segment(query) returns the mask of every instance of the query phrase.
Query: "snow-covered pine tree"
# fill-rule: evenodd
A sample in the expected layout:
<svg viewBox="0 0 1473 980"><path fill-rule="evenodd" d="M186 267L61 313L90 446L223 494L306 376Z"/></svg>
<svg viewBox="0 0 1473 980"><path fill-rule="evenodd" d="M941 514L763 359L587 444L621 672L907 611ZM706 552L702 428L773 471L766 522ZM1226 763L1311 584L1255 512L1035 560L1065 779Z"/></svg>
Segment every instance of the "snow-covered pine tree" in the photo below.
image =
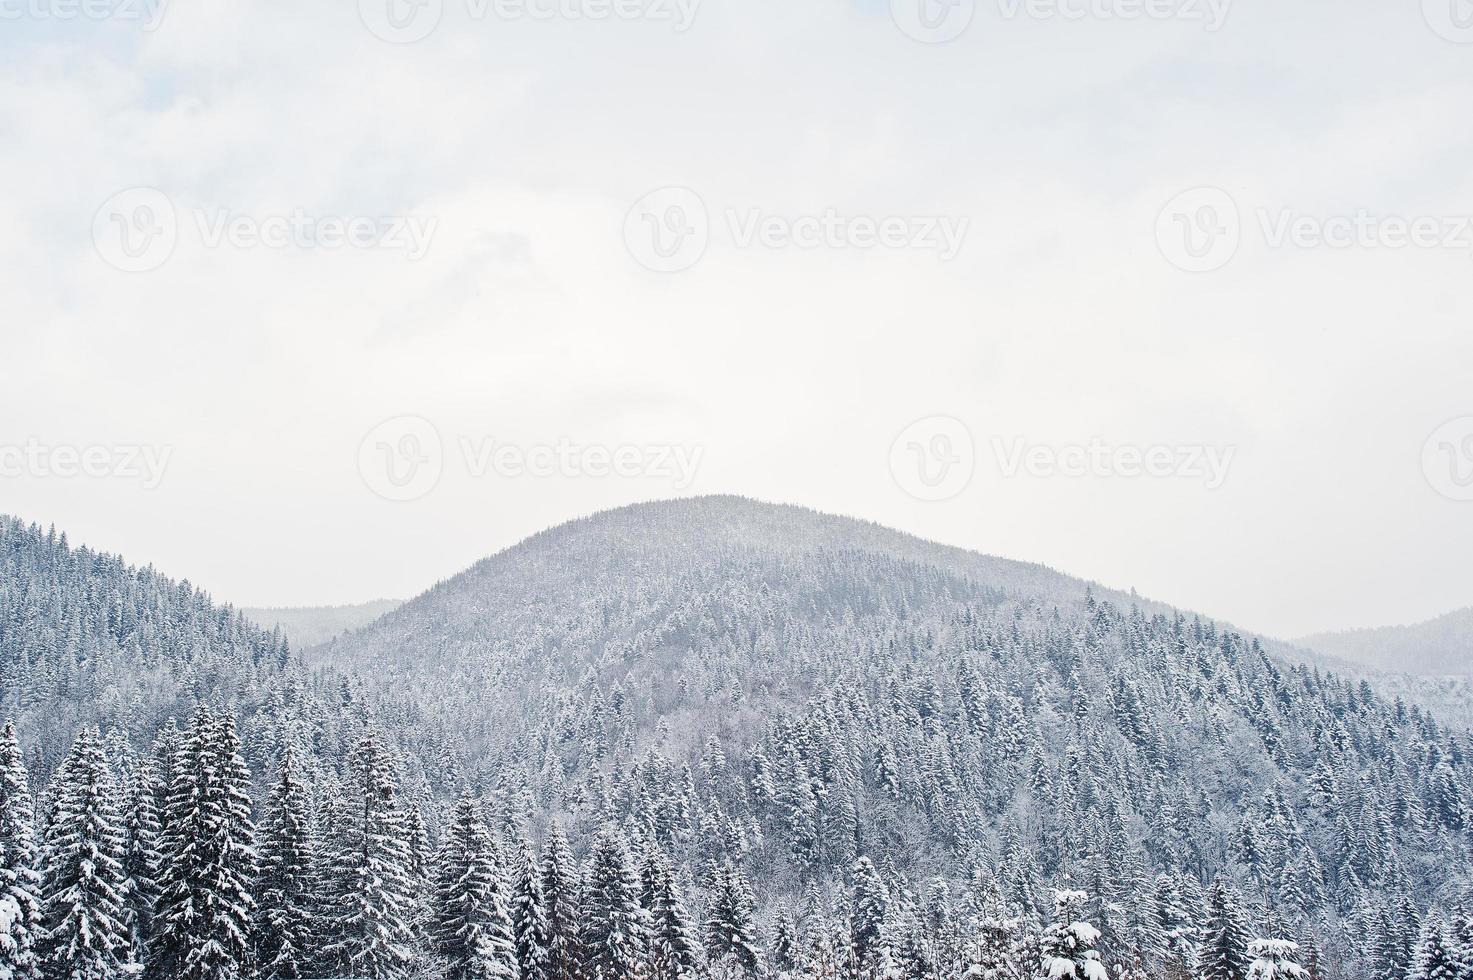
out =
<svg viewBox="0 0 1473 980"><path fill-rule="evenodd" d="M721 976L746 977L761 975L764 967L763 957L757 938L754 920L754 900L751 886L742 868L727 861L717 869L707 899L707 910L704 926L705 950L711 972Z"/></svg>
<svg viewBox="0 0 1473 980"><path fill-rule="evenodd" d="M543 854L540 876L547 932L547 954L545 960L547 980L576 980L581 954L580 894L577 871L568 842L560 826L555 821L549 830Z"/></svg>
<svg viewBox="0 0 1473 980"><path fill-rule="evenodd" d="M643 976L647 966L648 921L639 902L639 882L622 835L610 825L598 832L593 843L581 908L582 977L586 980L626 980Z"/></svg>
<svg viewBox="0 0 1473 980"><path fill-rule="evenodd" d="M1246 980L1249 965L1248 952L1249 934L1236 894L1225 877L1220 876L1214 881L1207 897L1207 915L1199 947L1197 971L1201 980Z"/></svg>
<svg viewBox="0 0 1473 980"><path fill-rule="evenodd" d="M1052 980L1108 980L1108 973L1096 948L1100 935L1099 931L1082 917L1088 894L1075 890L1057 890L1055 894L1055 912L1053 921L1045 931L1041 941L1040 976Z"/></svg>
<svg viewBox="0 0 1473 980"><path fill-rule="evenodd" d="M250 890L257 869L249 793L250 775L242 757L233 717L227 712L216 713L202 705L197 708L175 758L174 784L168 796L166 832L162 845L161 898L156 924L157 941L148 966L152 975L176 980L229 980L250 974L250 936L256 907Z"/></svg>
<svg viewBox="0 0 1473 980"><path fill-rule="evenodd" d="M100 732L86 728L78 734L53 784L53 808L48 835L43 880L43 935L40 950L46 980L115 980L127 969L130 943L125 922L125 880L121 862L122 842L121 818L116 807L116 790L103 749Z"/></svg>
<svg viewBox="0 0 1473 980"><path fill-rule="evenodd" d="M8 721L0 735L0 980L34 980L39 969L36 948L41 921L41 897L40 854L34 827L34 803L30 790L28 775L13 724Z"/></svg>
<svg viewBox="0 0 1473 980"><path fill-rule="evenodd" d="M152 759L144 759L129 776L124 796L124 849L122 860L126 881L126 915L135 961L147 963L149 946L154 930L154 918L160 894L159 879L161 872L160 827L156 802L160 794L156 767Z"/></svg>
<svg viewBox="0 0 1473 980"><path fill-rule="evenodd" d="M684 905L672 866L662 852L652 843L646 854L641 874L645 907L650 920L649 959L651 980L694 980L699 974L701 955L691 919Z"/></svg>
<svg viewBox="0 0 1473 980"><path fill-rule="evenodd" d="M1305 980L1308 974L1298 962L1298 945L1292 941L1258 939L1250 943L1248 953L1251 962L1248 973L1248 980Z"/></svg>
<svg viewBox="0 0 1473 980"><path fill-rule="evenodd" d="M548 925L544 896L536 859L531 843L524 834L518 833L511 846L510 903L509 907L519 980L547 980L549 947Z"/></svg>
<svg viewBox="0 0 1473 980"><path fill-rule="evenodd" d="M350 760L351 781L342 799L340 821L334 832L332 907L327 927L330 937L323 958L337 973L373 980L395 980L405 975L412 956L412 885L408 877L409 860L403 815L397 801L397 784L390 756L371 729L357 742Z"/></svg>
<svg viewBox="0 0 1473 980"><path fill-rule="evenodd" d="M256 956L260 975L268 980L295 980L307 974L313 957L314 867L318 852L309 813L309 801L294 752L289 744L281 752L276 779L270 791L260 837L260 872L256 890L258 907L255 925Z"/></svg>
<svg viewBox="0 0 1473 980"><path fill-rule="evenodd" d="M1463 980L1467 977L1455 940L1449 936L1441 918L1434 914L1428 916L1422 926L1415 953L1409 980Z"/></svg>
<svg viewBox="0 0 1473 980"><path fill-rule="evenodd" d="M888 890L868 856L860 856L853 864L850 908L849 912L850 930L849 957L852 972L857 976L873 975L886 955L885 925L890 901Z"/></svg>
<svg viewBox="0 0 1473 980"><path fill-rule="evenodd" d="M491 837L483 821L477 801L467 796L459 799L436 861L432 932L436 950L444 959L450 980L514 980L518 975L518 964L506 900Z"/></svg>

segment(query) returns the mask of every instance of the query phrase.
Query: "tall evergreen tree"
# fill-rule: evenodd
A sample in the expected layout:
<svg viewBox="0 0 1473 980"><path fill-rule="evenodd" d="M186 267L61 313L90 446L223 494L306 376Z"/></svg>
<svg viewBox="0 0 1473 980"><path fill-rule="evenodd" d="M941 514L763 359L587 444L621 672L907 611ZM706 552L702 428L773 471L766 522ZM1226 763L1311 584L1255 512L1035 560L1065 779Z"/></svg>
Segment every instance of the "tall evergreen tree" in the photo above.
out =
<svg viewBox="0 0 1473 980"><path fill-rule="evenodd" d="M1220 876L1214 881L1207 898L1207 916L1199 951L1197 971L1201 980L1246 980L1249 965L1248 952L1248 930L1236 895L1225 877Z"/></svg>
<svg viewBox="0 0 1473 980"><path fill-rule="evenodd" d="M1441 918L1436 915L1429 915L1422 926L1413 961L1412 971L1409 975L1409 980L1464 980L1466 975L1455 939L1449 936Z"/></svg>
<svg viewBox="0 0 1473 980"><path fill-rule="evenodd" d="M582 975L585 980L629 980L643 975L647 960L648 922L639 900L640 887L624 838L616 829L606 826L597 834L592 847L581 909L582 929Z"/></svg>
<svg viewBox="0 0 1473 980"><path fill-rule="evenodd" d="M649 962L651 980L693 980L697 977L700 964L700 950L691 920L684 905L672 866L657 846L651 845L646 855L641 876L643 884L643 903L650 920Z"/></svg>
<svg viewBox="0 0 1473 980"><path fill-rule="evenodd" d="M42 953L43 977L47 980L116 980L126 969L131 950L125 919L125 879L121 861L123 843L121 821L116 805L117 794L97 729L85 729L78 734L56 780L43 879L44 904Z"/></svg>
<svg viewBox="0 0 1473 980"><path fill-rule="evenodd" d="M852 872L852 895L850 911L850 957L854 969L860 973L873 972L885 956L885 924L890 900L887 888L868 856L862 856L855 862Z"/></svg>
<svg viewBox="0 0 1473 980"><path fill-rule="evenodd" d="M160 795L155 766L151 759L145 759L130 775L124 797L124 850L122 860L126 883L126 918L130 933L134 959L145 964L149 958L149 948L155 928L154 918L160 895L159 879L162 872L160 826L156 801Z"/></svg>
<svg viewBox="0 0 1473 980"><path fill-rule="evenodd" d="M243 760L233 718L226 711L218 715L202 705L195 712L175 759L174 784L167 799L167 834L162 843L161 899L156 931L157 940L149 966L154 975L185 980L232 980L250 973L250 934L256 907L250 891L257 865L248 789L251 778Z"/></svg>
<svg viewBox="0 0 1473 980"><path fill-rule="evenodd" d="M509 913L490 834L483 822L477 802L468 796L458 801L438 857L435 880L433 935L438 952L444 957L451 980L514 980L519 972Z"/></svg>
<svg viewBox="0 0 1473 980"><path fill-rule="evenodd" d="M547 936L545 967L548 980L576 980L578 967L581 961L580 900L577 870L566 837L558 824L554 822L548 834L540 872Z"/></svg>
<svg viewBox="0 0 1473 980"><path fill-rule="evenodd" d="M351 790L344 798L341 825L335 828L332 907L324 959L336 972L372 980L395 980L405 975L412 956L412 885L408 877L409 860L403 813L397 802L397 784L389 755L371 730L360 739L351 756Z"/></svg>
<svg viewBox="0 0 1473 980"><path fill-rule="evenodd" d="M547 980L550 942L548 921L543 889L531 843L524 835L518 834L513 844L510 889L510 912L519 980Z"/></svg>
<svg viewBox="0 0 1473 980"><path fill-rule="evenodd" d="M258 912L255 925L256 947L260 975L271 980L296 980L305 975L313 958L314 868L318 853L309 812L309 802L293 750L288 746L282 750L276 779L271 789L261 835L260 873L257 886Z"/></svg>
<svg viewBox="0 0 1473 980"><path fill-rule="evenodd" d="M40 856L34 828L34 802L30 791L29 780L13 724L8 721L0 735L0 980L35 980L39 967L35 948L41 923L41 879L39 867Z"/></svg>
<svg viewBox="0 0 1473 980"><path fill-rule="evenodd" d="M1097 948L1100 933L1093 925L1083 919L1083 912L1087 897L1086 893L1075 890L1060 890L1055 893L1055 912L1053 920L1041 938L1041 976L1056 980L1108 980L1108 974Z"/></svg>

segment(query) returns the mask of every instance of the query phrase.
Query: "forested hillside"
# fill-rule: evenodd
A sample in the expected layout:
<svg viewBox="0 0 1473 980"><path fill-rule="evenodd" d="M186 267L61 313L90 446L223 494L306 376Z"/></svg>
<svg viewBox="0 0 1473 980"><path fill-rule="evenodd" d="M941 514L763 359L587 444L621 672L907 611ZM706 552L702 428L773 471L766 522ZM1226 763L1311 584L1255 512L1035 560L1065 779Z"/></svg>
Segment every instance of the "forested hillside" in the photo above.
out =
<svg viewBox="0 0 1473 980"><path fill-rule="evenodd" d="M294 649L301 650L330 640L345 632L362 627L403 604L395 600L376 600L364 603L340 606L308 607L245 608L240 611L246 619L269 631L279 629Z"/></svg>
<svg viewBox="0 0 1473 980"><path fill-rule="evenodd" d="M1427 622L1411 625L1318 634L1296 641L1316 650L1380 670L1437 676L1453 676L1465 678L1473 676L1473 608L1453 612Z"/></svg>
<svg viewBox="0 0 1473 980"><path fill-rule="evenodd" d="M1291 976L1295 961L1319 977L1400 980L1473 955L1466 901L1473 897L1473 740L1415 708L1329 674L1278 662L1248 638L1029 566L957 552L856 522L724 497L626 508L551 530L483 563L299 664L282 645L196 593L20 525L7 525L3 614L6 703L20 707L19 748L5 754L0 843L13 869L23 823L36 827L40 934L68 937L76 895L101 896L94 921L116 923L101 948L37 944L47 978L86 959L100 978L135 961L157 976L517 976L522 980L784 974L799 976L1212 978ZM119 622L182 618L172 631L107 626L114 594L152 612L120 614ZM88 834L117 860L89 866L106 881L77 891ZM180 903L206 893L219 919L201 924ZM42 677L85 679L87 696L68 684L32 689ZM50 591L68 593L53 621L40 612ZM39 787L34 807L20 790L25 766ZM216 850L200 857L188 842L205 836Z"/></svg>

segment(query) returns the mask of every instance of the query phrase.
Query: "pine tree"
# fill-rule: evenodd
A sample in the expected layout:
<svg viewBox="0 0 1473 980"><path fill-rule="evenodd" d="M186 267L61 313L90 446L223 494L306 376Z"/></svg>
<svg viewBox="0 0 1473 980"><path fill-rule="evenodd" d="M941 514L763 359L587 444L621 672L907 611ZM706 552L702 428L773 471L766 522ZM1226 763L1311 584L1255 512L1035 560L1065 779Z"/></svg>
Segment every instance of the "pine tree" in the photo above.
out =
<svg viewBox="0 0 1473 980"><path fill-rule="evenodd" d="M1053 921L1043 935L1041 943L1041 976L1056 980L1071 978L1075 980L1108 980L1108 975L1096 946L1100 937L1099 931L1082 917L1084 905L1088 896L1084 892L1073 890L1055 891L1055 912Z"/></svg>
<svg viewBox="0 0 1473 980"><path fill-rule="evenodd" d="M1307 973L1297 962L1298 948L1296 943L1283 940L1255 940L1250 944L1248 954L1251 961L1247 980L1305 980Z"/></svg>
<svg viewBox="0 0 1473 980"><path fill-rule="evenodd" d="M647 956L648 922L639 902L639 884L623 836L611 827L604 827L593 842L582 905L582 975L585 980L626 980L642 976Z"/></svg>
<svg viewBox="0 0 1473 980"><path fill-rule="evenodd" d="M532 845L525 836L519 835L514 844L510 890L510 915L520 980L547 980L550 941L544 894Z"/></svg>
<svg viewBox="0 0 1473 980"><path fill-rule="evenodd" d="M43 880L44 908L42 953L43 975L48 980L114 980L124 971L131 946L125 922L125 880L121 862L122 842L121 819L116 808L116 788L108 768L99 731L86 728L78 734L53 786L54 798Z"/></svg>
<svg viewBox="0 0 1473 980"><path fill-rule="evenodd" d="M649 959L651 980L693 980L699 975L700 951L691 920L684 905L672 866L662 852L652 845L646 855L641 876L643 884L642 900L650 921Z"/></svg>
<svg viewBox="0 0 1473 980"><path fill-rule="evenodd" d="M852 894L850 910L850 959L854 970L859 973L874 972L886 951L884 929L889 903L888 891L870 859L862 855L855 863L852 872Z"/></svg>
<svg viewBox="0 0 1473 980"><path fill-rule="evenodd" d="M149 960L149 947L155 927L154 918L160 896L159 880L162 870L160 826L156 802L160 794L153 760L144 760L130 777L125 795L123 867L126 879L126 916L132 943L133 957L142 964Z"/></svg>
<svg viewBox="0 0 1473 980"><path fill-rule="evenodd" d="M481 818L479 804L469 796L458 800L436 863L433 934L437 951L446 959L450 980L514 980L519 972L509 913L490 834Z"/></svg>
<svg viewBox="0 0 1473 980"><path fill-rule="evenodd" d="M314 866L318 853L310 821L307 795L291 746L282 749L276 780L270 792L261 835L260 874L257 887L258 909L255 926L257 956L261 975L269 980L294 980L305 975L313 956Z"/></svg>
<svg viewBox="0 0 1473 980"><path fill-rule="evenodd" d="M41 923L41 885L39 848L35 837L33 805L28 776L13 725L8 720L0 736L0 980L35 980L39 966L35 948Z"/></svg>
<svg viewBox="0 0 1473 980"><path fill-rule="evenodd" d="M547 933L547 951L545 966L548 980L576 980L578 967L581 961L579 891L575 865L567 840L559 826L555 822L548 833L540 874Z"/></svg>
<svg viewBox="0 0 1473 980"><path fill-rule="evenodd" d="M1199 950L1198 973L1201 980L1246 980L1249 965L1247 928L1235 894L1225 878L1219 876L1214 882L1209 892L1207 902L1207 917Z"/></svg>
<svg viewBox="0 0 1473 980"><path fill-rule="evenodd" d="M1422 927L1415 954L1409 980L1463 980L1465 976L1456 943L1448 934L1441 918L1430 914Z"/></svg>
<svg viewBox="0 0 1473 980"><path fill-rule="evenodd" d="M250 935L256 907L250 891L255 874L256 856L247 788L251 779L241 755L233 717L198 707L175 760L174 784L168 796L167 834L162 843L161 899L157 927L158 941L148 968L154 975L185 980L232 980L250 971Z"/></svg>
<svg viewBox="0 0 1473 980"><path fill-rule="evenodd" d="M409 861L404 819L397 800L397 786L389 756L371 731L358 742L351 756L351 791L342 799L341 825L335 828L329 937L323 956L334 972L374 980L395 980L405 975L412 956L412 886L408 878Z"/></svg>

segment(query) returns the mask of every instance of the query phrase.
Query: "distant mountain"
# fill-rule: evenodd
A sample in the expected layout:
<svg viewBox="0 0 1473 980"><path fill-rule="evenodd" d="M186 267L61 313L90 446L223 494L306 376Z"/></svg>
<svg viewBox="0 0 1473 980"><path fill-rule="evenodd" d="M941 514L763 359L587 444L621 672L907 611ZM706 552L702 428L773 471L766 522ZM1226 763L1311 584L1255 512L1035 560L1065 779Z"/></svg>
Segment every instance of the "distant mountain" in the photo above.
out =
<svg viewBox="0 0 1473 980"><path fill-rule="evenodd" d="M1299 645L1382 671L1437 676L1473 676L1473 606L1420 624L1317 634L1296 641Z"/></svg>
<svg viewBox="0 0 1473 980"><path fill-rule="evenodd" d="M359 628L402 605L402 600L376 600L359 604L323 607L264 608L244 608L240 611L247 619L268 631L279 628L294 648L303 649L328 641L345 632Z"/></svg>

